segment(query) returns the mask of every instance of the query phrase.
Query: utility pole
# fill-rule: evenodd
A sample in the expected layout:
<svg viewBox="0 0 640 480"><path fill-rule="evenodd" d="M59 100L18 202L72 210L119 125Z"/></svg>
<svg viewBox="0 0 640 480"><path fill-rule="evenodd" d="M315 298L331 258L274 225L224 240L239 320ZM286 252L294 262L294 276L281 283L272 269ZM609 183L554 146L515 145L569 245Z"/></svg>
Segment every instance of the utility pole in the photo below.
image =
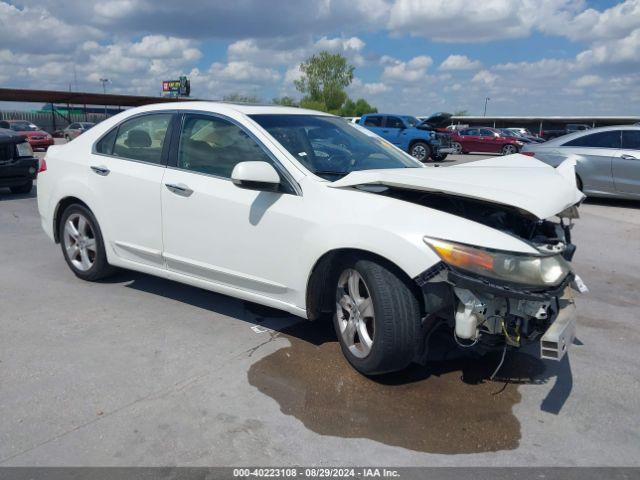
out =
<svg viewBox="0 0 640 480"><path fill-rule="evenodd" d="M484 109L483 113L483 117L486 117L487 104L490 99L489 97L485 97Z"/></svg>
<svg viewBox="0 0 640 480"><path fill-rule="evenodd" d="M103 90L103 94L106 94L106 84L111 81L107 78L100 78L99 80L102 84ZM105 119L107 115L107 106L105 103L104 108L104 109Z"/></svg>

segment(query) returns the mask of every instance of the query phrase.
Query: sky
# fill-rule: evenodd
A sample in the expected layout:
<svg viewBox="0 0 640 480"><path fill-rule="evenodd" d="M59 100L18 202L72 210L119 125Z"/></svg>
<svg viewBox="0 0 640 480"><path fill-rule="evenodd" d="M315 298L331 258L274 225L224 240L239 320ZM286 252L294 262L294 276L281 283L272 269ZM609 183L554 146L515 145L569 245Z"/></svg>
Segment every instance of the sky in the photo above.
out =
<svg viewBox="0 0 640 480"><path fill-rule="evenodd" d="M192 97L216 100L233 93L256 96L266 102L283 95L299 98L293 82L300 74L298 65L308 56L323 50L344 54L355 68L355 77L347 92L353 99L363 97L381 111L419 115L440 111L465 111L470 115L481 115L488 96L487 115L640 115L640 0L608 1L566 0L335 0L100 0L19 0L0 3L0 87L11 87L102 92L100 78L109 78L108 93L159 95L162 81L186 75L191 79Z"/></svg>

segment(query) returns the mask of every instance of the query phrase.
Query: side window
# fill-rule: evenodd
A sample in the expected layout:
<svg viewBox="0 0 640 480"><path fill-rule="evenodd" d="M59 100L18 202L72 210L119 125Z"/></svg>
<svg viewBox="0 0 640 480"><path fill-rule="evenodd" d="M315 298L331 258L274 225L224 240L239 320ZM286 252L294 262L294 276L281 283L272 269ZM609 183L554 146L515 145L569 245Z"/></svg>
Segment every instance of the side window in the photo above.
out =
<svg viewBox="0 0 640 480"><path fill-rule="evenodd" d="M74 123L70 124L68 128L71 129L76 129L78 128L78 124L77 123Z"/></svg>
<svg viewBox="0 0 640 480"><path fill-rule="evenodd" d="M622 130L622 148L627 149L640 150L640 130Z"/></svg>
<svg viewBox="0 0 640 480"><path fill-rule="evenodd" d="M480 131L480 135L486 137L492 137L494 136L494 132L490 130L486 129L481 129Z"/></svg>
<svg viewBox="0 0 640 480"><path fill-rule="evenodd" d="M118 130L116 126L104 136L96 145L96 151L97 153L110 155L113 154L113 150Z"/></svg>
<svg viewBox="0 0 640 480"><path fill-rule="evenodd" d="M224 119L209 116L187 115L182 128L178 154L178 168L209 174L230 179L234 166L244 161L263 161L272 163L270 158L254 140L238 126Z"/></svg>
<svg viewBox="0 0 640 480"><path fill-rule="evenodd" d="M465 131L464 131L463 135L468 136L478 136L479 134L478 130L476 129L469 129Z"/></svg>
<svg viewBox="0 0 640 480"><path fill-rule="evenodd" d="M396 117L388 116L390 117L386 117L386 127L389 128L396 128L401 129L399 128L404 128L404 124L400 118Z"/></svg>
<svg viewBox="0 0 640 480"><path fill-rule="evenodd" d="M365 119L364 126L381 127L382 125L382 117L380 116L370 116Z"/></svg>
<svg viewBox="0 0 640 480"><path fill-rule="evenodd" d="M563 146L576 146L585 147L608 148L620 148L621 144L621 131L606 131L585 135L564 143Z"/></svg>
<svg viewBox="0 0 640 480"><path fill-rule="evenodd" d="M165 137L171 120L172 114L166 113L145 115L128 120L119 125L114 147L113 148L113 154L120 157L156 164L162 164L162 153Z"/></svg>

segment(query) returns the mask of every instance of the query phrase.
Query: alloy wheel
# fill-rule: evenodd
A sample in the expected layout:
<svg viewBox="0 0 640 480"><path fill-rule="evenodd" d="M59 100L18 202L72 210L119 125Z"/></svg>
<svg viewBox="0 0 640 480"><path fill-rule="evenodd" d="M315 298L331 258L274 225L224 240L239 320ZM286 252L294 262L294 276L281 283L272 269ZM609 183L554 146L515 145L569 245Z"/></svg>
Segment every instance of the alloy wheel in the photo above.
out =
<svg viewBox="0 0 640 480"><path fill-rule="evenodd" d="M460 143L454 142L452 145L456 154L461 154L462 152L462 147Z"/></svg>
<svg viewBox="0 0 640 480"><path fill-rule="evenodd" d="M69 260L76 269L85 272L91 269L96 259L97 248L95 235L91 226L86 217L79 213L73 213L66 220L63 232L63 236L64 246Z"/></svg>
<svg viewBox="0 0 640 480"><path fill-rule="evenodd" d="M512 154L516 153L516 148L512 145L508 144L503 147L503 154L506 155Z"/></svg>
<svg viewBox="0 0 640 480"><path fill-rule="evenodd" d="M375 337L374 324L374 311L372 299L367 286L361 275L354 269L346 269L339 277L336 294L336 312L338 324L343 343L354 356L360 358L365 358L371 351Z"/></svg>
<svg viewBox="0 0 640 480"><path fill-rule="evenodd" d="M427 156L427 152L425 147L423 145L419 144L412 147L411 151L411 155L415 158L422 162L422 161L426 160Z"/></svg>

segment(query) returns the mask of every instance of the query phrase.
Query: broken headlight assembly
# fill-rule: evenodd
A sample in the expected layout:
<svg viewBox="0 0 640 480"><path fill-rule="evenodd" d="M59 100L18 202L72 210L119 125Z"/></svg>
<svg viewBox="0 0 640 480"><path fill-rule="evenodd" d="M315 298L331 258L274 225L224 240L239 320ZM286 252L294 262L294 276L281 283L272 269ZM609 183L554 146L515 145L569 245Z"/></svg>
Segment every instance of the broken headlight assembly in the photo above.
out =
<svg viewBox="0 0 640 480"><path fill-rule="evenodd" d="M531 287L554 287L561 283L570 272L570 267L567 261L560 255L533 255L504 251L486 249L434 238L424 237L424 242L440 257L443 262L452 267L488 278Z"/></svg>

